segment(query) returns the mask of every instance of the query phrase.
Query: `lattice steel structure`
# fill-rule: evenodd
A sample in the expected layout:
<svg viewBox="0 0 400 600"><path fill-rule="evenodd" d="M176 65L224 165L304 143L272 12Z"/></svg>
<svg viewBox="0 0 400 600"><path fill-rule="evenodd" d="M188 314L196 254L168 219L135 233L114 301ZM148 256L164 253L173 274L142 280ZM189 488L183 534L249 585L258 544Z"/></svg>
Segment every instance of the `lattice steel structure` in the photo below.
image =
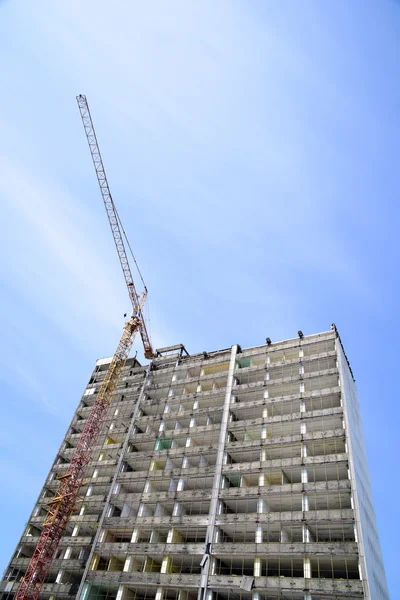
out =
<svg viewBox="0 0 400 600"><path fill-rule="evenodd" d="M141 366L133 359L127 360L79 493L82 503L67 525L40 596L41 600L260 600L387 600L388 596L373 508L354 381L335 327L327 332L244 349L237 345L229 349L188 356L182 345L161 349L148 366ZM66 473L93 404L101 391L109 360L98 361L26 527L0 585L5 600L12 600L43 528L43 514L57 489L57 478Z"/></svg>

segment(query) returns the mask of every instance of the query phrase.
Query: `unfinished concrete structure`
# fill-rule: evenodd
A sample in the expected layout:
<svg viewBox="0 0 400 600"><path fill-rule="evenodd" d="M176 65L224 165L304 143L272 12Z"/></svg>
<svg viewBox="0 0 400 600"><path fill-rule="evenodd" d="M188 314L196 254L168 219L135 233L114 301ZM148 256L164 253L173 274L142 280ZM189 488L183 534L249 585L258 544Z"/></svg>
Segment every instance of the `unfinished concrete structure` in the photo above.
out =
<svg viewBox="0 0 400 600"><path fill-rule="evenodd" d="M80 494L82 500L65 533L41 595L42 599L119 600L290 600L389 599L371 495L356 392L351 371L334 325L328 332L242 350L238 344L229 349L189 356L181 345L160 350L149 366L143 368L133 358L128 361ZM57 486L55 477L65 472L108 365L108 358L98 361L1 584L4 600L12 600L33 552L49 500Z"/></svg>

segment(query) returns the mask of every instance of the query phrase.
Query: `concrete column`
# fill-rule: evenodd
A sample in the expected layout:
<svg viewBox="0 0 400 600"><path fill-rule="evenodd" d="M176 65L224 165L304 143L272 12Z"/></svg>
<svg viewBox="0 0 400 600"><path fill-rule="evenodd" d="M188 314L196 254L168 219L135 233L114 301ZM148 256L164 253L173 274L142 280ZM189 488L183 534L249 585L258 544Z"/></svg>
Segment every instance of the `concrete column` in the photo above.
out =
<svg viewBox="0 0 400 600"><path fill-rule="evenodd" d="M184 514L184 510L180 502L175 502L173 510L173 516L180 516Z"/></svg>
<svg viewBox="0 0 400 600"><path fill-rule="evenodd" d="M229 412L234 382L234 375L237 350L236 344L231 350L230 362L227 379L225 397L221 423L215 469L209 513L209 524L207 528L205 551L207 551L214 538L214 531L217 512L219 505L219 494L223 461L229 416ZM202 600L205 596L207 600L209 600L207 587L208 583L208 562L207 560L202 568L200 579L200 585L198 595L198 600Z"/></svg>
<svg viewBox="0 0 400 600"><path fill-rule="evenodd" d="M304 557L303 559L304 577L305 578L311 578L311 562L309 557Z"/></svg>
<svg viewBox="0 0 400 600"><path fill-rule="evenodd" d="M163 589L162 587L158 587L156 592L155 599L156 600L162 600L163 593Z"/></svg>
<svg viewBox="0 0 400 600"><path fill-rule="evenodd" d="M261 525L257 525L256 527L255 540L256 543L262 543L263 541L263 529Z"/></svg>
<svg viewBox="0 0 400 600"><path fill-rule="evenodd" d="M78 526L80 525L75 525L73 531L71 535L73 536L71 537L75 537L78 536L80 527Z"/></svg>
<svg viewBox="0 0 400 600"><path fill-rule="evenodd" d="M260 497L259 496L257 503L257 513L264 513L269 512L269 508L268 504L266 500Z"/></svg>
<svg viewBox="0 0 400 600"><path fill-rule="evenodd" d="M59 584L62 583L63 571L64 570L59 570L56 577L55 583Z"/></svg>
<svg viewBox="0 0 400 600"><path fill-rule="evenodd" d="M310 530L306 524L303 524L302 527L302 539L303 543L307 543L315 541L314 540Z"/></svg>
<svg viewBox="0 0 400 600"><path fill-rule="evenodd" d="M164 556L162 561L160 573L165 574L169 573L171 572L172 564L172 558L169 556Z"/></svg>
<svg viewBox="0 0 400 600"><path fill-rule="evenodd" d="M222 538L221 533L221 529L217 526L215 526L214 531L214 543L220 543Z"/></svg>
<svg viewBox="0 0 400 600"><path fill-rule="evenodd" d="M282 528L281 530L280 537L280 542L282 543L286 543L291 541L289 537L288 533L286 529Z"/></svg>
<svg viewBox="0 0 400 600"><path fill-rule="evenodd" d="M262 572L262 561L261 557L255 557L254 560L254 568L253 573L255 577L260 577Z"/></svg>

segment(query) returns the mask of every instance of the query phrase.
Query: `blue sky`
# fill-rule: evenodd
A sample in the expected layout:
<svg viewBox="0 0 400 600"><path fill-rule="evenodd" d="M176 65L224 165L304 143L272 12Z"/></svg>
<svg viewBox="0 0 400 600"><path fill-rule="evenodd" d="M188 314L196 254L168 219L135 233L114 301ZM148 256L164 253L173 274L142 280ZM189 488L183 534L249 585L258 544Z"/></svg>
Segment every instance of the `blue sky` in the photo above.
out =
<svg viewBox="0 0 400 600"><path fill-rule="evenodd" d="M113 195L150 290L151 331L155 346L184 342L190 352L223 348L238 342L244 347L295 336L300 327L306 334L326 330L336 322L357 379L378 521L392 599L397 597L398 536L398 499L397 425L400 420L396 374L398 367L398 276L400 95L400 3L385 0L211 2L66 1L0 1L1 98L0 193L2 210L1 347L0 353L3 424L0 440L0 466L5 484L1 500L3 514L0 570L6 566L97 358L113 354L129 304L87 148L75 98L80 92L88 96Z"/></svg>

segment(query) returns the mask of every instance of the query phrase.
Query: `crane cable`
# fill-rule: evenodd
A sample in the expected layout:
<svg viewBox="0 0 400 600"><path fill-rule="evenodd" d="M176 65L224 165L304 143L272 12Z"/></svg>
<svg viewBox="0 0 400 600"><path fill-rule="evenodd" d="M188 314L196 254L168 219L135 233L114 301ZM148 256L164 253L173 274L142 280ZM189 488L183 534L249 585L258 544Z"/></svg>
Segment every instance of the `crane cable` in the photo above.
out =
<svg viewBox="0 0 400 600"><path fill-rule="evenodd" d="M116 216L117 216L118 222L123 233L124 237L129 249L134 262L141 280L143 284L145 290L147 293L147 287L144 281L144 279L141 272L131 247L125 231L120 217L116 207L112 199L111 199Z"/></svg>
<svg viewBox="0 0 400 600"><path fill-rule="evenodd" d="M147 287L135 257L128 239L120 217L116 207L112 199L111 199L119 225L123 233L126 242L134 262L143 285L147 294ZM148 324L148 325L151 330L150 317L150 313L149 300L147 297L147 302L146 309L147 315L143 315L145 320Z"/></svg>

